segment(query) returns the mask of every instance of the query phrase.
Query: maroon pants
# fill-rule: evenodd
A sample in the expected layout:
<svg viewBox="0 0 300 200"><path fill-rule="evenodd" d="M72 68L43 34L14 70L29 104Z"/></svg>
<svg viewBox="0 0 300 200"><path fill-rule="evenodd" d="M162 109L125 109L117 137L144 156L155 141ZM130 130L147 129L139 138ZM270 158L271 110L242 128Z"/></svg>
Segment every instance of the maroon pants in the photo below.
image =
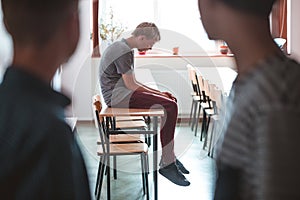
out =
<svg viewBox="0 0 300 200"><path fill-rule="evenodd" d="M135 91L132 95L129 102L129 108L143 108L147 109L152 108L160 108L164 109L164 116L162 117L161 124L160 138L162 146L162 156L163 162L167 164L171 163L175 161L174 146L174 135L177 118L178 113L178 109L177 104L175 101L160 95L144 92Z"/></svg>

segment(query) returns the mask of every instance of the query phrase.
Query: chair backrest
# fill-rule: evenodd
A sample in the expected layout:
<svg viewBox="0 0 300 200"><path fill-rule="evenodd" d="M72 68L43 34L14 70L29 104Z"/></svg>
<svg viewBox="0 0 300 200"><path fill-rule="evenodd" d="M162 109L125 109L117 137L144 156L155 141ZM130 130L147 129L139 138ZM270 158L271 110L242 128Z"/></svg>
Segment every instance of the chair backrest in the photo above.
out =
<svg viewBox="0 0 300 200"><path fill-rule="evenodd" d="M204 103L208 103L209 107L211 107L210 102L211 98L210 100L210 91L209 84L210 84L208 80L203 78L202 76L198 76L200 80L199 83L200 81L200 85L202 89L201 93L202 91L203 101Z"/></svg>
<svg viewBox="0 0 300 200"><path fill-rule="evenodd" d="M205 91L205 81L206 81L204 77L202 75L198 74L197 75L197 76L199 87L203 102L206 102L206 97L207 95Z"/></svg>
<svg viewBox="0 0 300 200"><path fill-rule="evenodd" d="M213 102L214 105L215 113L219 113L220 109L222 109L223 101L223 97L222 90L219 89L216 85L212 84L210 84L210 89L211 93L210 97Z"/></svg>
<svg viewBox="0 0 300 200"><path fill-rule="evenodd" d="M208 103L210 107L214 107L216 105L212 105L212 98L213 92L213 88L217 87L216 86L215 84L211 83L207 80L205 80L204 83L204 87L206 95L206 98Z"/></svg>
<svg viewBox="0 0 300 200"><path fill-rule="evenodd" d="M212 86L211 82L210 84L208 80L203 80L203 86L206 96L210 97L211 93L210 88L211 90L211 84Z"/></svg>
<svg viewBox="0 0 300 200"><path fill-rule="evenodd" d="M222 90L221 90L217 88L214 93L215 93L216 98L214 99L216 99L216 103L219 110L222 109L223 103L223 95Z"/></svg>
<svg viewBox="0 0 300 200"><path fill-rule="evenodd" d="M194 75L196 84L197 94L197 95L201 97L201 100L203 98L202 95L202 91L203 89L201 85L198 77L201 77L201 75L198 75L195 70L194 68L194 73L195 71Z"/></svg>
<svg viewBox="0 0 300 200"><path fill-rule="evenodd" d="M189 77L190 80L192 85L193 91L195 94L199 96L200 95L201 95L198 82L197 77L196 71L193 66L192 67L189 63L187 66Z"/></svg>
<svg viewBox="0 0 300 200"><path fill-rule="evenodd" d="M97 124L97 126L96 126L98 130L101 142L101 146L103 151L103 153L107 153L109 149L109 140L106 134L105 133L104 119L99 115L101 111L102 107L100 95L94 95L92 99L92 104L94 112L95 120L95 124Z"/></svg>
<svg viewBox="0 0 300 200"><path fill-rule="evenodd" d="M97 94L93 96L92 99L93 116L93 117L96 129L97 127L98 129L98 126L97 119L95 114L95 110L97 110L98 110L100 113L102 109L101 96L98 94ZM95 109L95 106L98 108ZM94 105L96 104L98 105Z"/></svg>

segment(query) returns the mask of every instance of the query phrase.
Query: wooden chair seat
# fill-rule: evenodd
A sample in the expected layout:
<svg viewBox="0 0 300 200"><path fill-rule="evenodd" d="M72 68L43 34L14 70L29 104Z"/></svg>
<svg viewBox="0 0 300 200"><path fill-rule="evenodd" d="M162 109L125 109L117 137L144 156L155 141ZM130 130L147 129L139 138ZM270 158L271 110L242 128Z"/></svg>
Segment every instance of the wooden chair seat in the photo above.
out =
<svg viewBox="0 0 300 200"><path fill-rule="evenodd" d="M194 95L193 97L193 101L200 101L201 99L201 97L200 96Z"/></svg>
<svg viewBox="0 0 300 200"><path fill-rule="evenodd" d="M114 135L110 135L110 139L109 139L111 143L124 143L141 142L145 142L145 139L144 134L118 134ZM101 144L101 142L100 137L97 141L97 144Z"/></svg>
<svg viewBox="0 0 300 200"><path fill-rule="evenodd" d="M201 105L202 108L207 109L212 109L210 107L212 106L207 102L202 102Z"/></svg>
<svg viewBox="0 0 300 200"><path fill-rule="evenodd" d="M116 121L144 121L144 117L140 116L119 116L115 117Z"/></svg>
<svg viewBox="0 0 300 200"><path fill-rule="evenodd" d="M145 121L116 121L116 128L119 129L125 129L140 128L147 128L147 123L146 125Z"/></svg>
<svg viewBox="0 0 300 200"><path fill-rule="evenodd" d="M207 116L210 116L215 115L215 112L213 108L209 108L211 109L205 109L205 112Z"/></svg>
<svg viewBox="0 0 300 200"><path fill-rule="evenodd" d="M220 115L213 115L211 118L215 121L221 120L220 119Z"/></svg>
<svg viewBox="0 0 300 200"><path fill-rule="evenodd" d="M130 143L124 144L126 143L121 144L117 143L119 144L110 144L110 150L109 154L112 155L121 155L136 154L145 153L145 155L148 151L148 146L144 143ZM100 145L96 153L100 156L103 155L103 151Z"/></svg>

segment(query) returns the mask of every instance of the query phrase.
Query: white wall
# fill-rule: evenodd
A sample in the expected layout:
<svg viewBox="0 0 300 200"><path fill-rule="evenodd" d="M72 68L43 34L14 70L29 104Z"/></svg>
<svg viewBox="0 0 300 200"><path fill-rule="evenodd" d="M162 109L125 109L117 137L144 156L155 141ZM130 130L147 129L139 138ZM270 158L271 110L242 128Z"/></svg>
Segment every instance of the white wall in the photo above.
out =
<svg viewBox="0 0 300 200"><path fill-rule="evenodd" d="M90 0L81 0L79 6L80 12L80 38L76 52L74 54L67 63L62 66L62 71L61 75L62 83L62 92L66 94L72 98L72 105L67 110L67 116L73 116L77 117L82 120L91 119L92 114L91 107L92 83L91 85L92 77L91 57L90 36L90 15L91 11Z"/></svg>

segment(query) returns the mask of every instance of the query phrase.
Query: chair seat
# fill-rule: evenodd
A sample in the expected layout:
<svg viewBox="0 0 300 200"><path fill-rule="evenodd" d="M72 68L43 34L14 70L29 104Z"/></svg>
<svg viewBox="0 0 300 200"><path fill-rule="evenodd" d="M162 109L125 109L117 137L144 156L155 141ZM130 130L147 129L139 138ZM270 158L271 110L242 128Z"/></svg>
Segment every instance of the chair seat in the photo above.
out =
<svg viewBox="0 0 300 200"><path fill-rule="evenodd" d="M118 116L114 118L117 119L115 120L119 122L120 121L144 121L144 117L140 116Z"/></svg>
<svg viewBox="0 0 300 200"><path fill-rule="evenodd" d="M200 101L201 99L201 97L197 95L196 95L194 96L193 97L193 101Z"/></svg>
<svg viewBox="0 0 300 200"><path fill-rule="evenodd" d="M113 135L110 135L110 142L113 143L123 143L140 142L144 142L145 140L145 138L143 134L117 134ZM101 144L101 142L99 138L97 141L97 144Z"/></svg>
<svg viewBox="0 0 300 200"><path fill-rule="evenodd" d="M122 144L110 144L109 149L110 147L110 155L124 155L136 153L147 153L148 151L148 146L144 143L132 143L128 144L124 143ZM98 156L99 155L103 155L104 154L102 149L100 145L97 151Z"/></svg>
<svg viewBox="0 0 300 200"><path fill-rule="evenodd" d="M121 129L139 128L147 128L147 123L146 125L145 121L116 121L116 128Z"/></svg>
<svg viewBox="0 0 300 200"><path fill-rule="evenodd" d="M191 94L190 92L191 96L196 96L198 94L195 92L191 92Z"/></svg>
<svg viewBox="0 0 300 200"><path fill-rule="evenodd" d="M205 109L206 114L210 116L215 115L215 113L214 109Z"/></svg>
<svg viewBox="0 0 300 200"><path fill-rule="evenodd" d="M220 115L213 115L211 118L215 121L221 120L220 119Z"/></svg>
<svg viewBox="0 0 300 200"><path fill-rule="evenodd" d="M201 102L201 107L205 109L209 108L210 106L208 102Z"/></svg>

